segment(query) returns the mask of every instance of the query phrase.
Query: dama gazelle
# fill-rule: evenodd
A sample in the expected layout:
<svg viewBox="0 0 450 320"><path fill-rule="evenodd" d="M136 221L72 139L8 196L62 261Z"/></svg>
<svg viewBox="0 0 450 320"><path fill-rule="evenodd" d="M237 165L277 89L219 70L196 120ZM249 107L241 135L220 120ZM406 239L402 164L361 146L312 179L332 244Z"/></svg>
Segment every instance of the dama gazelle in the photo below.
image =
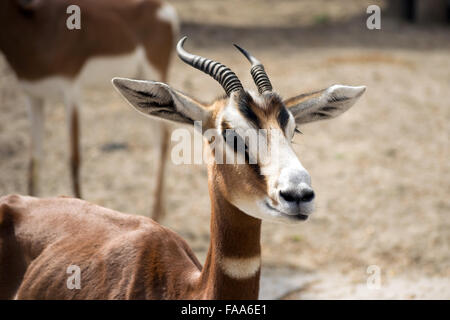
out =
<svg viewBox="0 0 450 320"><path fill-rule="evenodd" d="M251 71L258 88L258 93L245 90L237 76L223 64L188 53L183 48L184 38L178 43L177 50L179 57L188 64L212 76L223 86L227 95L206 106L162 82L114 78L113 83L121 93L138 111L151 116L182 123L192 124L196 121L202 121L204 128L215 132L215 142L225 142L225 152L235 153L223 131L251 128L266 128L269 147L276 137L280 160L259 162L259 150L247 156L258 159L257 164L219 164L214 161L208 162L209 191L211 199L211 237L209 251L203 268L182 238L148 218L120 213L77 199L63 198L39 199L14 195L0 198L0 297L24 299L40 298L113 299L258 299L261 253L260 243L261 219L292 223L298 223L307 219L312 212L314 195L309 175L293 152L291 141L297 125L334 117L349 109L366 88L335 85L323 90L298 96L285 100L275 93L261 63L244 50L240 49L252 63ZM81 290L69 290L66 286L68 265L80 266L81 274ZM211 138L205 147L212 158ZM245 152L252 153L255 149L249 148ZM259 174L265 170L268 175Z"/></svg>
<svg viewBox="0 0 450 320"><path fill-rule="evenodd" d="M37 195L39 183L39 169L43 156L42 150L44 127L43 102L48 99L62 98L65 103L69 130L69 145L71 174L73 191L76 197L81 197L80 174L80 150L79 141L80 129L79 108L81 100L80 89L85 85L109 85L111 77L119 75L132 77L139 76L166 81L171 55L178 30L178 22L175 10L168 4L155 0L1 0L0 4L0 50L5 56L16 75L27 96L31 125L31 144L28 180L28 191L30 195ZM153 211L159 214L153 217L157 219L163 210L162 197L165 157L169 144L169 129L164 125L160 125L160 158L156 185ZM81 16L81 29L69 30L65 23L68 18L67 8L72 5L79 5Z"/></svg>

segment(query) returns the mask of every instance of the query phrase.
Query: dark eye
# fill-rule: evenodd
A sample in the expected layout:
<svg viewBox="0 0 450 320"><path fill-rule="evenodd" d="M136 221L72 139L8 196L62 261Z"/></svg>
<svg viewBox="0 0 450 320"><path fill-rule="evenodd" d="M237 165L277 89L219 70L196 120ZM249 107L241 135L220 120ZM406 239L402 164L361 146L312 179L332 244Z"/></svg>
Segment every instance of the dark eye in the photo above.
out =
<svg viewBox="0 0 450 320"><path fill-rule="evenodd" d="M236 131L232 129L226 129L228 130L222 132L222 134L227 144L233 143L234 152L237 154L239 152L243 152L244 158L246 163L250 164L249 143L251 142L246 138L242 138L242 137L238 135ZM242 149L243 146L243 151Z"/></svg>
<svg viewBox="0 0 450 320"><path fill-rule="evenodd" d="M246 156L248 156L248 152L249 148L248 147L247 142L238 135L235 130L231 129L227 129L222 132L222 135L226 143L234 145L233 146L234 150L237 154L238 150L239 152L238 147L239 145L243 145Z"/></svg>

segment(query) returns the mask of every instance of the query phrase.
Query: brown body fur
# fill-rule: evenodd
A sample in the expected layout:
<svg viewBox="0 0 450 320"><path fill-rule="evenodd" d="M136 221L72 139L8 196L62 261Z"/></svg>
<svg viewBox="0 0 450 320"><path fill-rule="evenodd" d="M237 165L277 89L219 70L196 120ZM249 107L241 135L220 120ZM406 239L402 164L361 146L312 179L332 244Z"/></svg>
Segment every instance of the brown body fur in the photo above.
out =
<svg viewBox="0 0 450 320"><path fill-rule="evenodd" d="M212 186L213 208L211 226L212 233L210 249L203 269L186 242L176 234L148 218L120 213L81 200L63 197L43 199L13 195L0 198L0 299L34 299L257 299L259 289L259 271L252 277L240 280L228 277L220 268L220 263L224 256L242 258L260 255L260 220L249 217L227 202L216 188ZM81 268L81 289L68 289L66 284L69 276L66 271L71 264Z"/></svg>
<svg viewBox="0 0 450 320"><path fill-rule="evenodd" d="M76 199L64 198L39 199L12 195L0 199L0 215L2 219L0 227L1 242L0 251L0 298L13 298L17 287L16 298L21 299L151 299L175 298L161 288L177 287L176 292L190 291L183 283L177 283L176 279L183 279L195 275L200 269L199 263L183 239L148 218L120 213ZM69 290L65 284L69 275L65 272L70 265L78 265L81 269L81 289ZM167 265L174 265L172 271L167 272ZM181 268L177 268L173 261L179 261Z"/></svg>

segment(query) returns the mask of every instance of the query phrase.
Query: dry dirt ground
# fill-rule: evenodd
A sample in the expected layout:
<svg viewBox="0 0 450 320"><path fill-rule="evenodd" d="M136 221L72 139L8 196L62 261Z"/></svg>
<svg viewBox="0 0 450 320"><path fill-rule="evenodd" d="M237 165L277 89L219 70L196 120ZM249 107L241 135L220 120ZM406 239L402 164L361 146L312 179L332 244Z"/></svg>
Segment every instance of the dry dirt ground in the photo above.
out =
<svg viewBox="0 0 450 320"><path fill-rule="evenodd" d="M308 222L294 227L263 223L263 297L304 298L450 298L450 165L449 161L450 109L450 28L443 26L416 26L391 20L382 16L382 31L369 31L365 26L367 1L246 1L173 0L183 21L181 33L190 36L187 46L192 51L220 61L232 67L247 86L252 86L248 62L231 46L233 42L241 44L263 61L277 91L285 97L339 83L351 85L365 85L369 88L356 106L338 119L308 125L301 128L304 134L295 138L295 148L303 164L311 174L317 197L317 210ZM120 211L147 215L151 206L158 139L154 123L136 113L110 87L86 89L82 115L83 153L82 185L85 199ZM166 198L169 213L163 223L182 235L203 260L209 239L209 203L205 167L201 165L175 165L170 162L168 168ZM0 58L0 195L11 193L26 193L26 179L29 125L23 95L14 76L4 60ZM70 195L69 173L67 163L67 140L63 105L59 102L48 104L46 110L45 162L42 171L42 196ZM174 58L169 81L175 87L207 101L223 93L218 83ZM377 265L381 272L381 287L375 290L367 288L367 267ZM112 143L120 148L108 148Z"/></svg>

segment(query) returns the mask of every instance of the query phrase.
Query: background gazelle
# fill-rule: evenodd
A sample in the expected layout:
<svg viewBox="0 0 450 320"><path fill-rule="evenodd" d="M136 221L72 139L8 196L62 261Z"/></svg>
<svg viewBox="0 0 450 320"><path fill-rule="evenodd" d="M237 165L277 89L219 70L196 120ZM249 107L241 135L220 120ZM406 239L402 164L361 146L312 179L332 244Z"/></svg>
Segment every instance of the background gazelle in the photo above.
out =
<svg viewBox="0 0 450 320"><path fill-rule="evenodd" d="M81 161L79 108L82 100L80 90L85 85L108 85L111 77L119 75L128 76L140 76L167 82L171 55L179 27L178 19L174 8L169 4L156 0L44 0L2 0L0 4L0 50L4 55L17 76L20 84L26 94L31 124L30 136L31 140L28 180L28 194L39 195L39 173L43 156L44 120L44 102L49 99L62 98L65 103L69 133L70 166L73 192L76 197L81 197L80 169ZM158 220L164 209L163 204L164 175L167 151L169 144L169 129L161 123L160 132L160 154L156 182L153 211L159 214L154 216ZM69 30L66 25L66 20L71 16L66 11L70 5L79 5L81 17L80 29Z"/></svg>
<svg viewBox="0 0 450 320"><path fill-rule="evenodd" d="M139 111L152 116L183 123L203 122L205 129L216 130L215 139L227 139L224 129L233 130L257 127L271 129L267 141L269 145L276 134L279 143L280 161L267 161L263 164L218 164L212 161L208 164L209 188L211 200L211 243L203 268L185 242L176 234L147 218L119 213L76 199L61 198L41 199L12 195L0 199L0 232L2 243L0 250L0 298L30 298L189 299L258 299L260 268L260 242L261 220L266 219L291 223L305 221L312 212L313 193L309 174L302 166L291 148L291 141L296 125L337 116L349 109L366 88L336 85L324 90L283 100L274 91L261 63L244 50L240 49L252 63L251 71L259 92L245 91L237 76L224 65L186 52L183 48L184 38L178 44L177 51L183 61L215 78L225 89L227 95L206 106L161 82L114 78L113 83L126 99ZM66 286L66 267L77 264L81 269L81 290L69 290ZM269 176L259 174L270 165ZM225 141L227 146L226 152L235 152ZM249 155L258 159L260 154Z"/></svg>

